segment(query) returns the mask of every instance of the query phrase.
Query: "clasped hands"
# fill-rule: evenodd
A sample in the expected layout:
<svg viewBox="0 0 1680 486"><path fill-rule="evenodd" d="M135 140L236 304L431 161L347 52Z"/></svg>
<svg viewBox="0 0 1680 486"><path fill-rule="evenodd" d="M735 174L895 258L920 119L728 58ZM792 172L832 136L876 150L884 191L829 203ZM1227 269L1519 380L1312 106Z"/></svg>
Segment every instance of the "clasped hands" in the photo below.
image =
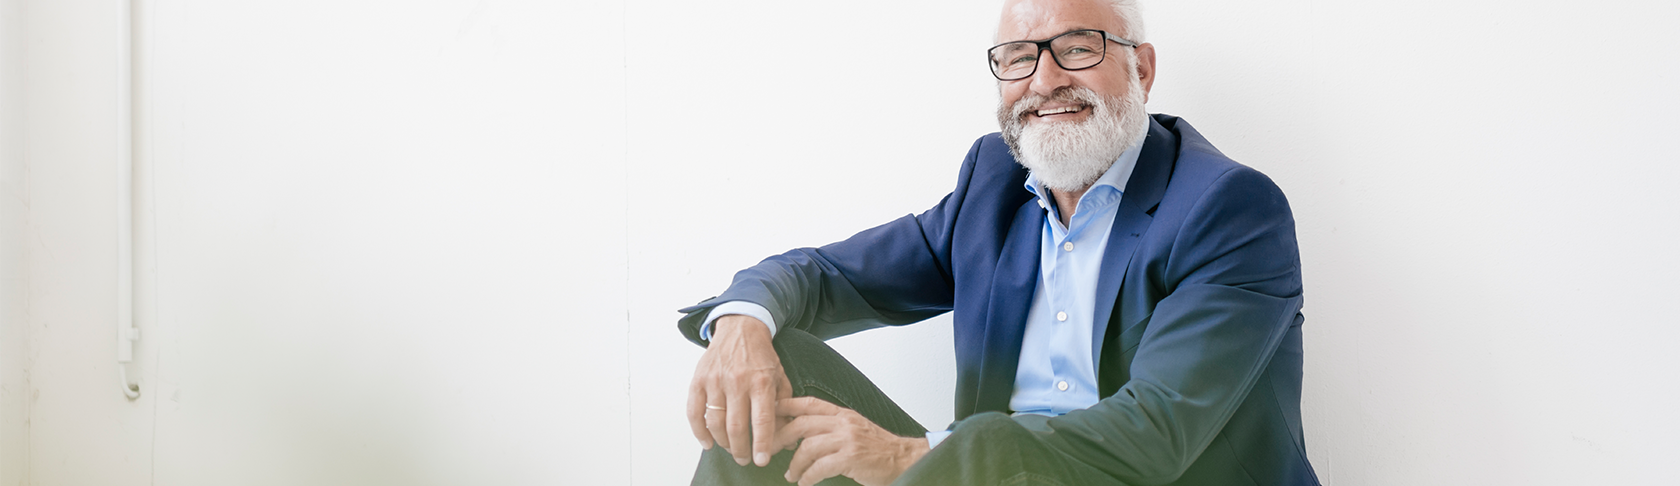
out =
<svg viewBox="0 0 1680 486"><path fill-rule="evenodd" d="M884 485L890 483L929 451L926 439L895 436L856 412L813 397L792 398L791 385L772 346L769 330L760 320L740 315L726 315L713 322L712 341L697 365L689 393L687 409L691 429L703 448L724 447L742 467L750 461L760 467L767 466L772 452L783 449L796 450L784 479L807 486L837 475L847 476L865 485Z"/></svg>

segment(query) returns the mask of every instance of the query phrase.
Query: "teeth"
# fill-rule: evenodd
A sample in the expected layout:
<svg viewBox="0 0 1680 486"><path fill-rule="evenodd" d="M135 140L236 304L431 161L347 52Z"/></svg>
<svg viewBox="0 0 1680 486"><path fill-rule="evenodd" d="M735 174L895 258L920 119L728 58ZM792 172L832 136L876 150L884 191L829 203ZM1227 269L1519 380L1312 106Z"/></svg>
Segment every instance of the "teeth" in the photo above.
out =
<svg viewBox="0 0 1680 486"><path fill-rule="evenodd" d="M1081 108L1077 106L1070 106L1061 108L1045 110L1041 110L1037 112L1037 116L1045 116L1057 114L1075 112Z"/></svg>

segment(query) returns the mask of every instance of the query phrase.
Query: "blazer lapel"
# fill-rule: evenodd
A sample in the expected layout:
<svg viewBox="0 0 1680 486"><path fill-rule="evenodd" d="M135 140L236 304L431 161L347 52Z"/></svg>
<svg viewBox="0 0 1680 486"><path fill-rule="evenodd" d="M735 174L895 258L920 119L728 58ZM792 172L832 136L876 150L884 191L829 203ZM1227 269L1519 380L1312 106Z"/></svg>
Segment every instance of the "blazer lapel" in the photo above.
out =
<svg viewBox="0 0 1680 486"><path fill-rule="evenodd" d="M1097 284L1092 341L1093 369L1101 369L1101 355L1108 324L1116 306L1120 288L1142 235L1149 227L1155 210L1162 198L1178 151L1177 137L1151 117L1150 128L1132 175L1125 187L1102 261Z"/></svg>
<svg viewBox="0 0 1680 486"><path fill-rule="evenodd" d="M977 392L975 413L987 411L1007 411L1008 401L1013 392L1013 381L1016 375L1028 313L1039 272L1040 239L1045 212L1038 204L1037 199L1031 199L1019 208L1012 222L994 273L988 307L981 377Z"/></svg>

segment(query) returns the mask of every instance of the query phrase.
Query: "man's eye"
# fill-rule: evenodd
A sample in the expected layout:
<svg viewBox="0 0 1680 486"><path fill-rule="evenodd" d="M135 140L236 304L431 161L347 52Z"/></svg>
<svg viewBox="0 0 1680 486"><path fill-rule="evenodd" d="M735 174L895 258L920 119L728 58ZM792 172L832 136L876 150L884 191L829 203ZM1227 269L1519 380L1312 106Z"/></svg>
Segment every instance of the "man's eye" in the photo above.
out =
<svg viewBox="0 0 1680 486"><path fill-rule="evenodd" d="M1023 55L1011 59L1007 65L1017 66L1036 63L1037 59L1036 55Z"/></svg>

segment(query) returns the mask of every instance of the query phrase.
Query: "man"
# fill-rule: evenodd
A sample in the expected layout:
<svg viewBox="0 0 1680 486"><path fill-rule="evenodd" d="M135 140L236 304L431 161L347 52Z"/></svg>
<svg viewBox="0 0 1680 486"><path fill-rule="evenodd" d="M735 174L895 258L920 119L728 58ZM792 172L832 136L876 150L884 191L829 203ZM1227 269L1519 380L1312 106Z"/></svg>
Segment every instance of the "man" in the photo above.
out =
<svg viewBox="0 0 1680 486"><path fill-rule="evenodd" d="M689 419L704 452L696 484L856 482L864 484L1318 484L1304 451L1299 416L1302 294L1293 220L1284 196L1268 178L1223 156L1184 120L1143 111L1155 74L1155 47L1145 42L1135 0L1010 0L1005 6L989 62L999 82L1001 133L980 138L965 159L955 190L931 210L881 225L829 246L793 250L740 272L726 293L687 309L679 327L690 339L707 346L690 389ZM956 421L948 431L926 432L820 340L882 325L910 324L947 311L953 313L958 369Z"/></svg>

